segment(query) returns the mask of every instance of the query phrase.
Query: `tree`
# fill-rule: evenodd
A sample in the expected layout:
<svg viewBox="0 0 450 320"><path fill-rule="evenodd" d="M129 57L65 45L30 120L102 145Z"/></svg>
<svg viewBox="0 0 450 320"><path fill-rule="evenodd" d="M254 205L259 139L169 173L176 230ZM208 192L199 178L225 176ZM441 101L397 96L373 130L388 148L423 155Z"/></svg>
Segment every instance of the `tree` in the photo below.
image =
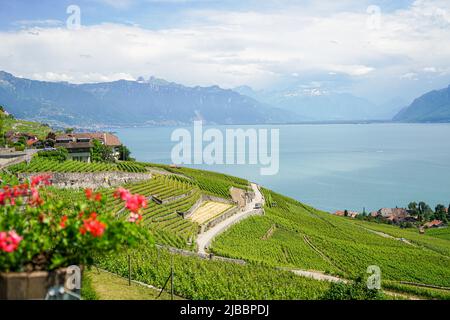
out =
<svg viewBox="0 0 450 320"><path fill-rule="evenodd" d="M70 134L74 132L74 128L65 128L64 132L67 134Z"/></svg>
<svg viewBox="0 0 450 320"><path fill-rule="evenodd" d="M344 216L347 217L348 217L348 212L346 209L344 212Z"/></svg>
<svg viewBox="0 0 450 320"><path fill-rule="evenodd" d="M418 206L416 202L412 202L408 204L408 209L412 215L417 215L418 213Z"/></svg>
<svg viewBox="0 0 450 320"><path fill-rule="evenodd" d="M93 140L93 146L91 150L91 160L95 162L114 162L115 160L112 148L103 144L103 143L98 140L94 139L96 140Z"/></svg>
<svg viewBox="0 0 450 320"><path fill-rule="evenodd" d="M129 161L133 159L130 157L131 153L131 152L126 146L122 145L119 148L119 160L125 161Z"/></svg>
<svg viewBox="0 0 450 320"><path fill-rule="evenodd" d="M438 204L435 209L435 213L434 215L435 219L441 220L442 221L447 222L447 214L446 209L444 205Z"/></svg>
<svg viewBox="0 0 450 320"><path fill-rule="evenodd" d="M430 206L425 203L426 202L421 201L418 205L418 215L419 221L428 221L433 216L433 212Z"/></svg>

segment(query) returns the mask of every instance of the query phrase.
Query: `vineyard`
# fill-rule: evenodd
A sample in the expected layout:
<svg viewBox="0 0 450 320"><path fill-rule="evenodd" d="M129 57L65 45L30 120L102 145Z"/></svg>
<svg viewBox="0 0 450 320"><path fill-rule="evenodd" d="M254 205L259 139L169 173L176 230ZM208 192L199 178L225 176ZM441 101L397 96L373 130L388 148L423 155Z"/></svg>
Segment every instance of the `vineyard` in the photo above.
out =
<svg viewBox="0 0 450 320"><path fill-rule="evenodd" d="M264 189L265 199L269 199L265 216L248 219L219 236L213 244L213 253L235 258L240 258L275 266L281 266L293 268L319 270L349 278L353 278L364 272L371 265L377 265L381 268L384 280L413 282L446 287L450 287L450 258L449 254L450 244L448 240L415 233L388 226L372 224L334 216L311 208L300 203ZM362 228L359 224L372 228L380 228L388 232L414 240L413 244L408 244L392 238L386 238ZM276 229L268 240L264 236L272 225L276 225Z"/></svg>
<svg viewBox="0 0 450 320"><path fill-rule="evenodd" d="M225 198L231 197L229 191L232 186L246 190L244 189L249 189L249 183L247 180L219 173L208 171L199 170L188 168L171 168L167 166L161 167L170 172L183 175L192 179L198 186L203 192Z"/></svg>
<svg viewBox="0 0 450 320"><path fill-rule="evenodd" d="M206 201L196 210L193 213L189 218L190 220L195 222L199 224L202 224L218 216L232 207L232 205L224 203L210 201Z"/></svg>
<svg viewBox="0 0 450 320"><path fill-rule="evenodd" d="M27 173L50 172L59 172L64 173L83 172L87 173L94 172L112 172L117 171L137 173L146 171L145 167L135 163L131 162L105 163L95 162L91 163L69 160L62 162L38 157L34 157L30 163L21 163L8 167L8 170L13 173Z"/></svg>
<svg viewBox="0 0 450 320"><path fill-rule="evenodd" d="M202 300L209 299L219 300L224 299L320 299L330 287L329 283L296 276L292 273L258 265L242 265L220 261L211 261L198 258L172 254L165 250L146 246L130 252L131 262L131 275L133 279L159 287L163 286L171 270L171 259L173 259L174 273L174 293L185 298ZM97 265L111 272L124 276L128 276L127 252L116 255L97 258Z"/></svg>
<svg viewBox="0 0 450 320"><path fill-rule="evenodd" d="M265 200L265 215L249 217L218 236L209 248L216 255L246 260L247 264L241 265L220 261L212 261L178 255L145 244L138 250L131 252L132 268L132 277L136 280L161 287L167 278L172 257L175 270L175 293L188 299L317 299L322 297L330 287L329 283L308 279L280 269L281 268L318 271L348 279L354 279L365 274L368 266L375 265L381 267L383 286L392 291L403 292L427 298L450 299L450 290L418 286L414 284L450 288L450 242L448 229L427 230L425 235L420 235L416 229L401 229L394 226L338 217L315 209L299 202L261 187ZM152 232L157 243L185 249L194 250L196 237L200 224L228 209L228 205L211 202L203 204L194 214L194 220L181 217L200 199L202 193L228 198L230 186L249 189L248 181L222 174L186 168L176 168L129 162L121 162L116 164L94 163L84 163L72 161L58 162L35 157L30 163L11 166L0 176L3 185L17 181L15 174L21 172L86 172L109 171L146 172L151 167L159 168L162 174L152 174L154 178L122 186L133 192L144 195L148 200L148 205L143 211L141 225ZM126 252L114 257L102 257L98 259L98 266L123 276L127 275L128 269ZM126 219L123 202L113 197L114 189L101 189L107 209L121 219ZM43 198L65 198L75 203L84 198L84 191L52 188L43 193ZM399 241L404 238L410 242Z"/></svg>

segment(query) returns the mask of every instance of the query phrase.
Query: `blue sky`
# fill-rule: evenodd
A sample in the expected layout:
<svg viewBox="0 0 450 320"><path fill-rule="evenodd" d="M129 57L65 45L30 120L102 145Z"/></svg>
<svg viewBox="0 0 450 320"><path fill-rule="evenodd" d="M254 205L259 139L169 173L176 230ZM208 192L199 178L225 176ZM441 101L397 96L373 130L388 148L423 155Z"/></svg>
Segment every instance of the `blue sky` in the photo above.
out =
<svg viewBox="0 0 450 320"><path fill-rule="evenodd" d="M348 92L380 104L398 97L407 101L426 91L447 86L450 82L450 0L382 0L378 1L350 0L297 1L291 0L114 0L69 1L61 0L25 1L12 1L0 0L0 69L28 78L52 81L91 82L154 76L188 85L218 85L229 88L241 85L248 85L257 89L273 90L285 88L318 94L328 94L332 92ZM66 21L69 16L66 12L68 5L78 5L81 13L81 27L76 30L67 29Z"/></svg>

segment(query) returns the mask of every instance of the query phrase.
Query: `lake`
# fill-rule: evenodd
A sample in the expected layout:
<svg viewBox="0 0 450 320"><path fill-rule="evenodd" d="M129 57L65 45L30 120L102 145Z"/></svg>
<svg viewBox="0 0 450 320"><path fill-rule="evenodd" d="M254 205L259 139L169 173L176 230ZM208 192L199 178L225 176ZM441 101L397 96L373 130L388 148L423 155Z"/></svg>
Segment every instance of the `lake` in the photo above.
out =
<svg viewBox="0 0 450 320"><path fill-rule="evenodd" d="M364 208L368 211L377 210L382 207L402 207L413 201L425 201L433 207L438 203L448 206L450 202L450 124L330 124L255 126L238 126L243 129L254 128L278 128L280 132L280 165L278 175L262 176L259 171L260 165L198 165L193 167L221 172L249 179L277 192L284 194L323 210L330 211L346 209L360 211ZM136 160L170 164L171 150L176 143L169 140L175 127L149 127L147 128L126 128L115 130L122 141L128 146ZM221 130L228 128L239 128L236 126L216 126Z"/></svg>

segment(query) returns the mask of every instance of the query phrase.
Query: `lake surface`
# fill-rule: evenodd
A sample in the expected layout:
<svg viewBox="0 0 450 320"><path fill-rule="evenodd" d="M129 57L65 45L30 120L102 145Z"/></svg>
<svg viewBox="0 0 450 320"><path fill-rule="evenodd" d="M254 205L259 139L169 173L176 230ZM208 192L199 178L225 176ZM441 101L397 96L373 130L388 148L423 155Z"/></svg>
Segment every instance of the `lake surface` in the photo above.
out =
<svg viewBox="0 0 450 320"><path fill-rule="evenodd" d="M198 165L193 167L222 172L249 179L271 189L323 210L331 211L347 209L361 211L365 208L369 211L385 207L405 206L412 201L425 201L434 207L438 202L448 206L450 202L450 124L326 124L316 125L238 126L243 129L254 128L278 128L280 132L280 167L277 175L269 176L260 176L259 165ZM170 140L171 134L176 128L164 127L152 127L148 128L126 128L117 130L118 137L128 146L137 160L170 164L172 147L177 143ZM237 129L237 126L216 126L223 131L227 128Z"/></svg>

